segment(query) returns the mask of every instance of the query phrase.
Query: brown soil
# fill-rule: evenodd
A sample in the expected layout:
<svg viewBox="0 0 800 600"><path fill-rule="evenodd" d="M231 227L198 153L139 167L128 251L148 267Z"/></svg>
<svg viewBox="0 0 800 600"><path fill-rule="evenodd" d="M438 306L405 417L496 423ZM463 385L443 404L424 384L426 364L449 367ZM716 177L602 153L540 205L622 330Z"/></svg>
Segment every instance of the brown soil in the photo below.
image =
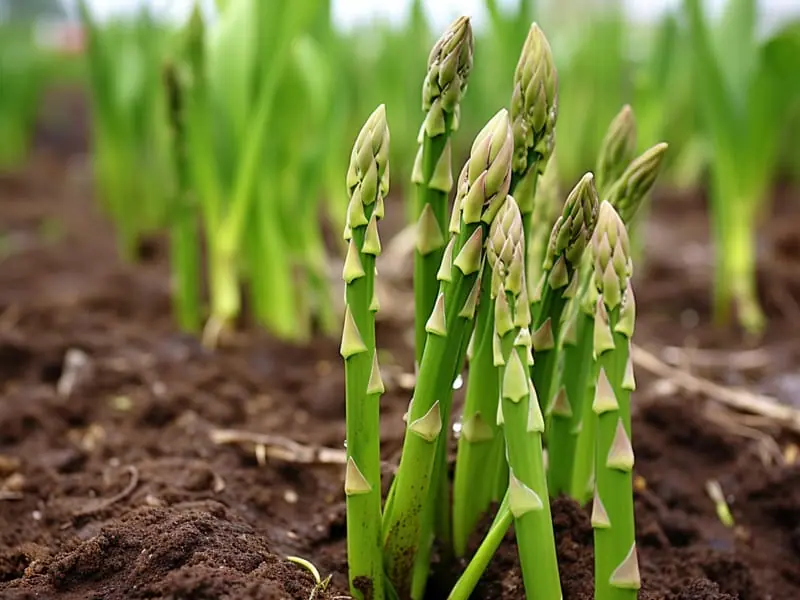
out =
<svg viewBox="0 0 800 600"><path fill-rule="evenodd" d="M0 178L0 536L0 597L11 599L309 599L314 585L311 575L285 558L291 554L311 560L331 582L316 598L346 598L345 531L341 465L298 462L256 452L253 444L217 444L210 434L223 428L279 436L281 440L341 449L344 433L343 376L335 340L318 339L308 348L289 347L250 330L216 353L204 352L195 339L177 333L170 318L168 275L162 247L158 242L138 266L122 265L115 257L113 236L92 201L85 163L72 153L71 163L51 149L39 152L26 170ZM773 458L771 443L782 452L791 439L773 426L721 410L715 402L685 393L640 370L634 431L639 487L636 505L644 599L723 599L760 600L800 598L800 466ZM638 274L639 344L656 352L668 344L728 350L746 347L735 333L708 328L708 252L705 219L697 198L659 197L645 268ZM794 238L800 216L779 202L777 219L765 238L762 275L771 324L761 348L746 366L732 353L711 364L690 360L694 373L726 383L745 383L788 401L796 400L796 380L800 251ZM553 505L565 600L592 598L592 534L586 509L559 498ZM524 597L511 532L473 597L493 600ZM384 399L384 458L395 462L409 393L394 384ZM411 358L405 323L383 322L378 342L392 353L388 368L408 372ZM710 477L719 481L728 498L738 527L729 530L720 523L703 486ZM429 598L445 598L451 566L437 564ZM84 367L72 368L76 356L84 359Z"/></svg>

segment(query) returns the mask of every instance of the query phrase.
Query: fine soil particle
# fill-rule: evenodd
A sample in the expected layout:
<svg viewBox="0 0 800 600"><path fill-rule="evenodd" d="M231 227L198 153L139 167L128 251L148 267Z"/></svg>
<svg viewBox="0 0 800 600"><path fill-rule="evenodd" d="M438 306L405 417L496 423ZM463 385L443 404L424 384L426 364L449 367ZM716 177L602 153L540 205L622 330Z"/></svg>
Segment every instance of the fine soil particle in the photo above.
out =
<svg viewBox="0 0 800 600"><path fill-rule="evenodd" d="M51 150L38 156L22 173L0 176L0 237L3 241L0 268L0 597L11 599L295 599L347 597L343 466L306 460L289 442L342 450L344 431L343 375L336 340L318 339L303 349L282 344L250 329L216 352L204 351L193 337L177 333L170 317L169 280L162 244L157 240L139 266L121 264L115 257L113 235L90 197L90 179ZM759 430L640 372L634 421L637 529L644 600L760 600L800 598L800 467L771 459L770 444L790 441L769 428ZM706 328L708 264L673 249L707 248L702 208L694 198L658 198L647 262L637 276L639 319L636 342L645 347L692 344L727 350L745 345L733 333ZM763 257L762 280L786 293L781 300L765 296L771 322L763 347L780 349L755 371L722 365L711 376L764 385L791 372L799 348L787 346L800 331L790 308L796 305L800 256L783 240L777 253ZM561 497L552 506L565 600L592 599L592 533L587 508ZM511 530L473 597L502 600L523 598L523 588ZM396 463L410 391L390 383L383 404L384 459ZM409 323L382 322L377 333L389 370L410 372L413 359L404 334ZM463 565L447 563L435 552L429 598L442 598ZM705 490L706 480L717 479L731 507L737 527L723 527ZM220 428L276 436L280 457L249 438L242 443L217 443ZM317 590L310 572L286 558L293 555L309 559L330 582ZM798 214L781 214L782 232L790 218L798 225ZM298 460L286 460L287 447Z"/></svg>

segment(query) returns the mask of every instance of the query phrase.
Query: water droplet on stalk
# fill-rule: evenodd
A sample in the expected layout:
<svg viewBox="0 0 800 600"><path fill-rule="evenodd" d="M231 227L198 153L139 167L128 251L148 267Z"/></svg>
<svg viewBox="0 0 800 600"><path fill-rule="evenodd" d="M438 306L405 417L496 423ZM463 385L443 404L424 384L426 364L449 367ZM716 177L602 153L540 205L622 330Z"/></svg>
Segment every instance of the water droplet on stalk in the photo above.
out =
<svg viewBox="0 0 800 600"><path fill-rule="evenodd" d="M458 374L453 382L452 389L457 390L461 388L463 386L464 382L463 378L461 374Z"/></svg>

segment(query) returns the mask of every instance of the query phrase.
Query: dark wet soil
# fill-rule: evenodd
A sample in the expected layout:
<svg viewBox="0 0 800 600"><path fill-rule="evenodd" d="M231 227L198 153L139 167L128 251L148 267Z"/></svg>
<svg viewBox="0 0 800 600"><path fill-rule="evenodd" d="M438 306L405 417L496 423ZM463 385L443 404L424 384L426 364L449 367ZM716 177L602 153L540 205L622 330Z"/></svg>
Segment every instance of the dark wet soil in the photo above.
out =
<svg viewBox="0 0 800 600"><path fill-rule="evenodd" d="M252 330L243 332L214 354L202 349L196 340L177 332L170 318L169 281L163 247L157 243L140 265L123 265L116 257L112 232L93 202L87 166L82 157L48 145L20 172L0 176L0 597L6 599L309 599L315 586L310 573L285 557L302 556L332 580L315 598L347 598L342 468L336 451L321 465L318 446L341 450L344 433L343 375L336 340L317 339L306 348L289 347ZM792 454L792 436L767 420L738 414L640 370L634 430L637 482L636 503L643 599L780 600L800 599L800 465ZM699 376L776 395L785 402L797 402L800 277L799 210L782 200L764 238L761 278L771 326L757 347L732 331L710 329L707 293L710 272L705 217L698 197L659 196L646 237L650 245L646 266L637 273L638 344L673 362L690 352L666 346L713 349L727 353L681 365ZM553 510L565 600L592 599L592 535L587 510L566 499L556 499ZM500 600L524 597L511 532L473 597ZM409 392L392 377L384 400L384 456L396 462ZM379 327L379 343L391 353L384 363L391 373L409 372L412 359L404 323L389 319ZM736 527L723 527L704 488L708 479L718 480L731 506ZM442 598L452 565L437 565L430 598ZM221 443L220 430L238 430L238 441Z"/></svg>

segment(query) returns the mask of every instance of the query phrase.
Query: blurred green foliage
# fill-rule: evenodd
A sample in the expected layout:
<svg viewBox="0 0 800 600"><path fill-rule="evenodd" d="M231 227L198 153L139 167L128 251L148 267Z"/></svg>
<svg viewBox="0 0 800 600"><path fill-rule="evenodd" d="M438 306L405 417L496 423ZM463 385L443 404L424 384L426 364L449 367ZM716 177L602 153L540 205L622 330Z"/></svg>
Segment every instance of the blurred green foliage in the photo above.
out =
<svg viewBox="0 0 800 600"><path fill-rule="evenodd" d="M556 135L558 175L567 189L592 167L607 125L624 104L631 104L637 118L639 151L663 140L671 145L660 185L687 189L704 185L707 174L717 200L712 205L718 244L734 244L752 235L753 218L768 206L770 185L778 177L800 178L800 156L795 147L800 128L800 22L784 24L779 30L763 33L755 0L729 0L720 18L710 20L699 2L690 0L664 13L657 22L631 22L619 0L520 0L510 8L497 0L484 0L484 22L475 23L475 65L490 65L476 68L465 97L454 148L454 163L461 164L477 131L498 108L509 104L508 92L523 39L532 20L539 22L551 43L559 75L559 114ZM394 193L410 193L409 180L422 116L421 87L429 51L439 33L426 15L424 0L412 0L406 18L397 24L377 20L345 29L334 26L330 0L293 2L291 34L278 35L283 3L249 0L217 0L217 18L207 19L204 43L211 104L212 159L225 199L249 205L241 252L252 255L265 231L255 232L252 223L269 223L288 245L284 278L325 278L324 254L317 229L297 232L297 224L321 213L341 231L346 202L344 175L353 139L364 117L385 102L392 136L391 164ZM139 234L169 225L168 206L174 178L161 74L166 61L180 59L183 25L158 21L144 11L129 19L96 23L85 10L87 81L92 97L95 174L102 199L119 227L122 253L131 258ZM41 68L42 54L29 39L25 44L5 26L0 32L0 163L19 163L25 152L39 94L54 72ZM753 206L731 222L730 188L748 199L739 203ZM288 310L272 326L289 332L298 326ZM239 267L247 280L257 268L252 257ZM279 302L288 306L307 296L293 293ZM271 95L264 108L257 94ZM264 287L264 312L271 296ZM325 297L313 302L324 307Z"/></svg>

